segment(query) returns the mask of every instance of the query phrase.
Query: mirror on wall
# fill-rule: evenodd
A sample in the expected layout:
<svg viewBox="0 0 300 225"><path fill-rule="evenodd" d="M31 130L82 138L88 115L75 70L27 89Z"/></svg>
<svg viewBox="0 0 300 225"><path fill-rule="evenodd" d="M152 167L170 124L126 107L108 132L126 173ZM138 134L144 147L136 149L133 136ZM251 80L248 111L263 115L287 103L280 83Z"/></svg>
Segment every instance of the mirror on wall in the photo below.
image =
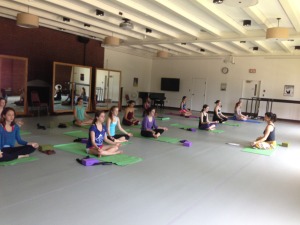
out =
<svg viewBox="0 0 300 225"><path fill-rule="evenodd" d="M0 55L0 85L1 89L0 96L6 99L7 103L6 106L11 107L15 109L18 115L23 115L27 113L27 86L28 64L28 59L21 57L4 55Z"/></svg>
<svg viewBox="0 0 300 225"><path fill-rule="evenodd" d="M90 109L91 95L91 78L92 68L90 67L79 65L70 64L58 62L54 62L53 67L53 112L69 112L73 111L76 102L78 97L82 97L87 111L91 110Z"/></svg>
<svg viewBox="0 0 300 225"><path fill-rule="evenodd" d="M111 106L116 105L120 107L120 95L121 75L121 71L110 70L100 69L96 69L96 73L95 92L95 108L98 110L108 110Z"/></svg>

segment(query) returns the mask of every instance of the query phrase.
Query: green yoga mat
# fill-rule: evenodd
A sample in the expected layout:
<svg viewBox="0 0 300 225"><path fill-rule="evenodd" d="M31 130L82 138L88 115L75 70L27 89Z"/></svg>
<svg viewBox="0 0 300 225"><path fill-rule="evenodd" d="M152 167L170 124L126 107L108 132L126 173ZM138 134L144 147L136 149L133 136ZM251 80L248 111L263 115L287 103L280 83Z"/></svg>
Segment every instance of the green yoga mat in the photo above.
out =
<svg viewBox="0 0 300 225"><path fill-rule="evenodd" d="M30 133L32 132L20 130L20 134L21 136L26 135L32 134Z"/></svg>
<svg viewBox="0 0 300 225"><path fill-rule="evenodd" d="M63 134L70 136L80 138L88 138L88 131L78 130L74 131L66 132Z"/></svg>
<svg viewBox="0 0 300 225"><path fill-rule="evenodd" d="M236 126L238 127L241 125L239 124L227 122L223 122L222 125L232 126Z"/></svg>
<svg viewBox="0 0 300 225"><path fill-rule="evenodd" d="M255 154L257 154L269 156L275 151L274 149L270 150L266 150L256 149L249 147L247 147L245 148L241 151Z"/></svg>
<svg viewBox="0 0 300 225"><path fill-rule="evenodd" d="M162 120L163 121L170 120L170 117L156 117L157 120Z"/></svg>
<svg viewBox="0 0 300 225"><path fill-rule="evenodd" d="M213 130L209 130L209 132L216 133L223 133L224 131L225 130L220 130L217 129Z"/></svg>
<svg viewBox="0 0 300 225"><path fill-rule="evenodd" d="M139 162L143 160L142 158L131 156L124 154L117 154L119 155L105 156L99 157L100 161L111 162L118 165L123 166ZM78 154L79 155L86 156L89 154L87 154L85 149L85 145L80 143L68 143L66 144L54 145L54 148L59 150L66 151L72 153ZM97 156L93 155L89 155L90 157L94 158L98 158Z"/></svg>
<svg viewBox="0 0 300 225"><path fill-rule="evenodd" d="M175 127L187 129L190 128L198 128L196 126L192 126L180 124L178 123L172 123L174 124L170 124L170 126Z"/></svg>
<svg viewBox="0 0 300 225"><path fill-rule="evenodd" d="M25 157L27 158L22 158L6 162L0 162L0 166L10 166L18 164L30 162L38 160L38 158L34 157Z"/></svg>
<svg viewBox="0 0 300 225"><path fill-rule="evenodd" d="M177 144L178 144L181 139L168 137L164 136L160 136L159 138L151 138L145 137L140 134L140 132L132 132L134 137L145 138L149 140L164 142L168 143Z"/></svg>

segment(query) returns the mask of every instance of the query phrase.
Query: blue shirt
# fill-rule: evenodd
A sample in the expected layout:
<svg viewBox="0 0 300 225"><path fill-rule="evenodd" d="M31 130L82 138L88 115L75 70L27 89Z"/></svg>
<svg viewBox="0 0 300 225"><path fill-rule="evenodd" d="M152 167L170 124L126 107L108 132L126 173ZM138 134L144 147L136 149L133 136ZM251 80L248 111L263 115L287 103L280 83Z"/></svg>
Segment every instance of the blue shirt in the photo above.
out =
<svg viewBox="0 0 300 225"><path fill-rule="evenodd" d="M7 132L1 124L0 127L0 149L2 149L4 147L14 147L16 142L16 141L21 145L27 145L27 142L21 139L20 134L20 129L18 125L16 123L13 127L13 129L11 132Z"/></svg>
<svg viewBox="0 0 300 225"><path fill-rule="evenodd" d="M91 139L91 137L90 133L93 132L95 133L95 142L98 147L103 145L104 138L106 134L106 130L107 130L105 125L102 125L102 131L98 130L97 126L94 123L89 129L89 138L87 143L86 148L89 148L93 146Z"/></svg>
<svg viewBox="0 0 300 225"><path fill-rule="evenodd" d="M112 121L110 124L110 125L109 129L110 133L111 136L115 136L116 126L118 122L119 117L118 119L118 117L113 117L117 120L114 122Z"/></svg>

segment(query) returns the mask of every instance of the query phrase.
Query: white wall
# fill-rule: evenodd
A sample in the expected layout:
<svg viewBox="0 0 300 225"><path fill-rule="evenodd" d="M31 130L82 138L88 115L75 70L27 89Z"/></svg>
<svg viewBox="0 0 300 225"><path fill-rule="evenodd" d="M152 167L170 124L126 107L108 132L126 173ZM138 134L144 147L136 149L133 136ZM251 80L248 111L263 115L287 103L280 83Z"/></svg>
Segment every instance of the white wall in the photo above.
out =
<svg viewBox="0 0 300 225"><path fill-rule="evenodd" d="M244 80L261 80L260 97L278 99L295 100L300 101L300 58L294 58L248 57L235 57L235 64L228 63L224 63L224 58L192 59L148 59L126 54L109 49L105 49L105 67L111 69L122 70L122 79L123 95L137 91L144 91L161 92L160 87L161 77L180 78L180 92L165 92L167 99L166 106L177 107L183 95L191 97L192 78L203 78L207 80L205 103L213 107L216 99L221 99L223 107L223 112L233 113L234 105L240 97L242 97ZM280 118L296 120L300 120L300 105L296 104L274 103L272 111ZM283 96L284 85L295 85L294 97ZM139 80L139 87L133 87L133 78L138 76ZM229 73L225 75L221 72L221 68L225 66L229 68ZM227 83L227 91L221 91L220 87L221 83ZM260 109L260 115L263 115L265 111L265 103L262 103ZM256 73L249 73L249 69L256 69Z"/></svg>
<svg viewBox="0 0 300 225"><path fill-rule="evenodd" d="M124 97L127 93L131 98L135 95L140 91L150 91L151 76L152 64L152 59L149 59L127 54L120 52L114 51L110 49L105 49L104 65L105 69L119 70L122 71L121 83L121 87L123 87L123 105L127 105L125 100ZM133 87L133 79L138 77L138 87ZM141 105L141 99L136 98L137 103Z"/></svg>

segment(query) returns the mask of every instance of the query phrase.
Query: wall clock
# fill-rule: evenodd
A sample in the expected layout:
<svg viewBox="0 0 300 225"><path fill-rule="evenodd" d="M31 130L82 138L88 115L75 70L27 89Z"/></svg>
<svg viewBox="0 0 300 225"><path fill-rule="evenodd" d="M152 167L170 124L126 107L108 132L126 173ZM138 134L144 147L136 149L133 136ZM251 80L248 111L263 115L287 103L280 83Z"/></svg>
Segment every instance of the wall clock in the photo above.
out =
<svg viewBox="0 0 300 225"><path fill-rule="evenodd" d="M223 67L221 70L223 74L227 74L229 71L230 70L226 67Z"/></svg>

